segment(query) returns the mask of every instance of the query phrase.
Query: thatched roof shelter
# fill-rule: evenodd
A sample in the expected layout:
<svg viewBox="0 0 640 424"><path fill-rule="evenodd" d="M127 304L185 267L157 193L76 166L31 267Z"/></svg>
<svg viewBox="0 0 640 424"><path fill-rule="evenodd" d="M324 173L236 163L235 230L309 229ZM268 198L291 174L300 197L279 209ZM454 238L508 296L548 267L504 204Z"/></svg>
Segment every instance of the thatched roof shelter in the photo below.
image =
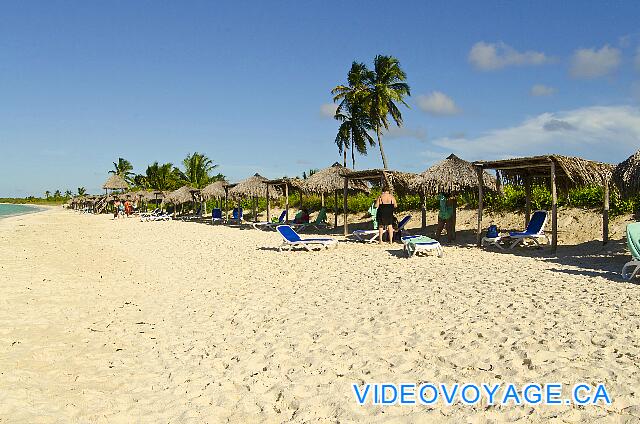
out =
<svg viewBox="0 0 640 424"><path fill-rule="evenodd" d="M253 175L253 176L233 185L228 191L229 196L233 198L252 197L266 197L266 192L267 188L266 181L268 180L257 173Z"/></svg>
<svg viewBox="0 0 640 424"><path fill-rule="evenodd" d="M316 172L303 181L303 190L309 193L316 193L320 194L325 193L331 193L337 191L342 191L344 188L344 180L343 173L350 171L341 165L337 161L331 166L323 169ZM349 180L349 184L348 189L351 191L358 191L369 192L370 190L368 186L364 181L358 180Z"/></svg>
<svg viewBox="0 0 640 424"><path fill-rule="evenodd" d="M124 189L128 189L129 187L128 183L120 176L116 174L112 174L105 182L102 187L104 189L115 190Z"/></svg>
<svg viewBox="0 0 640 424"><path fill-rule="evenodd" d="M373 184L385 184L394 192L401 195L404 194L416 193L416 190L412 187L412 183L417 176L416 174L391 170L385 169L376 169L355 171L344 169L340 176L347 179L349 185L353 181L367 182ZM342 184L344 189L344 178Z"/></svg>
<svg viewBox="0 0 640 424"><path fill-rule="evenodd" d="M603 243L608 243L609 183L613 169L613 165L570 156L550 155L517 158L493 161L479 161L474 163L478 170L489 169L496 170L500 178L511 184L524 185L526 198L525 213L525 225L529 223L531 188L532 183L544 183L548 180L550 184L552 196L552 212L551 216L552 232L552 249L555 253L557 246L557 195L558 187L567 190L576 187L592 185L598 185L604 187L603 224ZM483 185L478 184L479 195L477 237L477 244L481 246L482 197Z"/></svg>
<svg viewBox="0 0 640 424"><path fill-rule="evenodd" d="M163 201L166 203L180 204L193 201L194 199L194 194L200 191L189 186L183 186L178 189L167 194Z"/></svg>
<svg viewBox="0 0 640 424"><path fill-rule="evenodd" d="M478 184L478 177L476 169L471 162L468 162L458 157L453 153L444 160L435 164L424 172L420 174L409 184L415 189L431 195L439 193L458 193L477 188ZM487 172L483 170L483 184L488 190L497 191L497 185L496 178L491 175Z"/></svg>
<svg viewBox="0 0 640 424"><path fill-rule="evenodd" d="M287 186L292 189L300 190L304 188L304 180L296 177L292 178L286 177L275 179L269 180L265 180L265 184L276 187L276 188L281 187ZM269 193L272 195L274 193Z"/></svg>
<svg viewBox="0 0 640 424"><path fill-rule="evenodd" d="M202 189L201 192L202 197L206 200L213 198L221 198L225 196L225 188L226 181L215 181Z"/></svg>
<svg viewBox="0 0 640 424"><path fill-rule="evenodd" d="M539 180L547 180L550 176L549 171L552 163L554 164L557 184L559 188L566 189L591 185L601 185L610 179L613 169L613 165L589 160L577 157L571 157L559 155L546 155L542 156L526 157L492 161L478 161L473 164L484 169L494 169L499 171L501 179L510 184L523 185L526 179Z"/></svg>
<svg viewBox="0 0 640 424"><path fill-rule="evenodd" d="M640 193L640 150L639 150L617 166L616 166L613 172L613 180L622 195L626 197Z"/></svg>

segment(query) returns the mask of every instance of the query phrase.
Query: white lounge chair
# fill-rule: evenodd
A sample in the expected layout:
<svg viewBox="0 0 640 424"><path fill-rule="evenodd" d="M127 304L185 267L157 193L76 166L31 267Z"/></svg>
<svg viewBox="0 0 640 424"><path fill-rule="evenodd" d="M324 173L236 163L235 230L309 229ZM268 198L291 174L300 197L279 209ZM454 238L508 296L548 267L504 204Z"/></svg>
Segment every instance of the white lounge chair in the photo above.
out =
<svg viewBox="0 0 640 424"><path fill-rule="evenodd" d="M353 231L352 235L359 241L368 243L372 243L378 240L379 234L379 230L378 229L374 230L357 230ZM408 215L399 222L397 231L401 233L404 231L404 227L408 222L411 219L411 215Z"/></svg>
<svg viewBox="0 0 640 424"><path fill-rule="evenodd" d="M413 235L411 236L405 236L401 238L403 243L405 252L409 258L415 255L416 253L421 252L435 251L438 257L441 258L443 255L443 250L441 245L438 241L422 235Z"/></svg>
<svg viewBox="0 0 640 424"><path fill-rule="evenodd" d="M628 262L623 266L622 273L622 277L629 280L635 277L640 269L640 223L636 222L627 225L626 231L628 247L632 255L632 260ZM630 268L633 271L629 272Z"/></svg>
<svg viewBox="0 0 640 424"><path fill-rule="evenodd" d="M279 251L282 251L283 249L290 250L295 247L301 247L309 251L314 247L327 248L337 245L337 240L332 238L312 238L302 239L295 230L288 225L278 225L276 228L283 238L283 244L279 247Z"/></svg>
<svg viewBox="0 0 640 424"><path fill-rule="evenodd" d="M272 229L277 226L280 225L285 224L285 220L287 211L285 209L281 214L278 219L278 222L270 222L266 221L262 222L257 222L250 224L252 225L254 229Z"/></svg>

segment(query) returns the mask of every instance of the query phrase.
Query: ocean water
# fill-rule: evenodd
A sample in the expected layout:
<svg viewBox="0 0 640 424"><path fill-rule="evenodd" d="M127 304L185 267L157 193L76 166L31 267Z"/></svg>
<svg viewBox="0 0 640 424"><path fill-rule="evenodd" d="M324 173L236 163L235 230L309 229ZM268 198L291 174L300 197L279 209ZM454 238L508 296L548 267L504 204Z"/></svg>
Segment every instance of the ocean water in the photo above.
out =
<svg viewBox="0 0 640 424"><path fill-rule="evenodd" d="M29 205L9 204L0 204L0 219L4 218L8 216L22 215L23 214L37 212L41 210L41 208L34 206Z"/></svg>

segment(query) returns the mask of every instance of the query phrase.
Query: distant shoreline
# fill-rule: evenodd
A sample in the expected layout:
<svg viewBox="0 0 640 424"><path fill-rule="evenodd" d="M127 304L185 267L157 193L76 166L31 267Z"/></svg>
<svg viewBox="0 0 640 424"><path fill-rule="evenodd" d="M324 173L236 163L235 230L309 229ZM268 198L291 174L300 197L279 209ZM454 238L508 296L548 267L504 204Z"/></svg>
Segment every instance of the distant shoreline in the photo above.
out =
<svg viewBox="0 0 640 424"><path fill-rule="evenodd" d="M26 208L20 211L16 211L15 213L3 214L0 213L0 220L2 219L20 216L25 215L38 213L43 212L50 209L55 208L55 206L37 205L31 204L26 204L8 203L0 202L0 205L4 205L21 206Z"/></svg>

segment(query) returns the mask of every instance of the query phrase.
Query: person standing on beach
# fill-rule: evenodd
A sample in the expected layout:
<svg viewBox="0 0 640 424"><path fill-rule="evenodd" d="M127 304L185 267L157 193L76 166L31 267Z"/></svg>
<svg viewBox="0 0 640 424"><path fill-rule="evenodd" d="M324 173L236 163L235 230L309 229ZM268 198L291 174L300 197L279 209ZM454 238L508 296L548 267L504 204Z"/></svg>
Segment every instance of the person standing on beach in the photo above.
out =
<svg viewBox="0 0 640 424"><path fill-rule="evenodd" d="M385 230L387 231L390 245L393 241L393 229L394 209L398 206L395 197L390 193L389 188L385 186L381 194L377 199L374 206L377 208L376 219L378 225L379 237L379 244L382 244L383 234Z"/></svg>
<svg viewBox="0 0 640 424"><path fill-rule="evenodd" d="M440 205L438 217L438 223L435 236L438 241L440 239L443 228L447 225L447 238L448 242L451 242L453 238L451 221L453 217L453 202L452 198L448 195L444 193L439 193L439 201Z"/></svg>
<svg viewBox="0 0 640 424"><path fill-rule="evenodd" d="M114 202L114 219L116 219L118 218L120 202L118 199L115 199Z"/></svg>

